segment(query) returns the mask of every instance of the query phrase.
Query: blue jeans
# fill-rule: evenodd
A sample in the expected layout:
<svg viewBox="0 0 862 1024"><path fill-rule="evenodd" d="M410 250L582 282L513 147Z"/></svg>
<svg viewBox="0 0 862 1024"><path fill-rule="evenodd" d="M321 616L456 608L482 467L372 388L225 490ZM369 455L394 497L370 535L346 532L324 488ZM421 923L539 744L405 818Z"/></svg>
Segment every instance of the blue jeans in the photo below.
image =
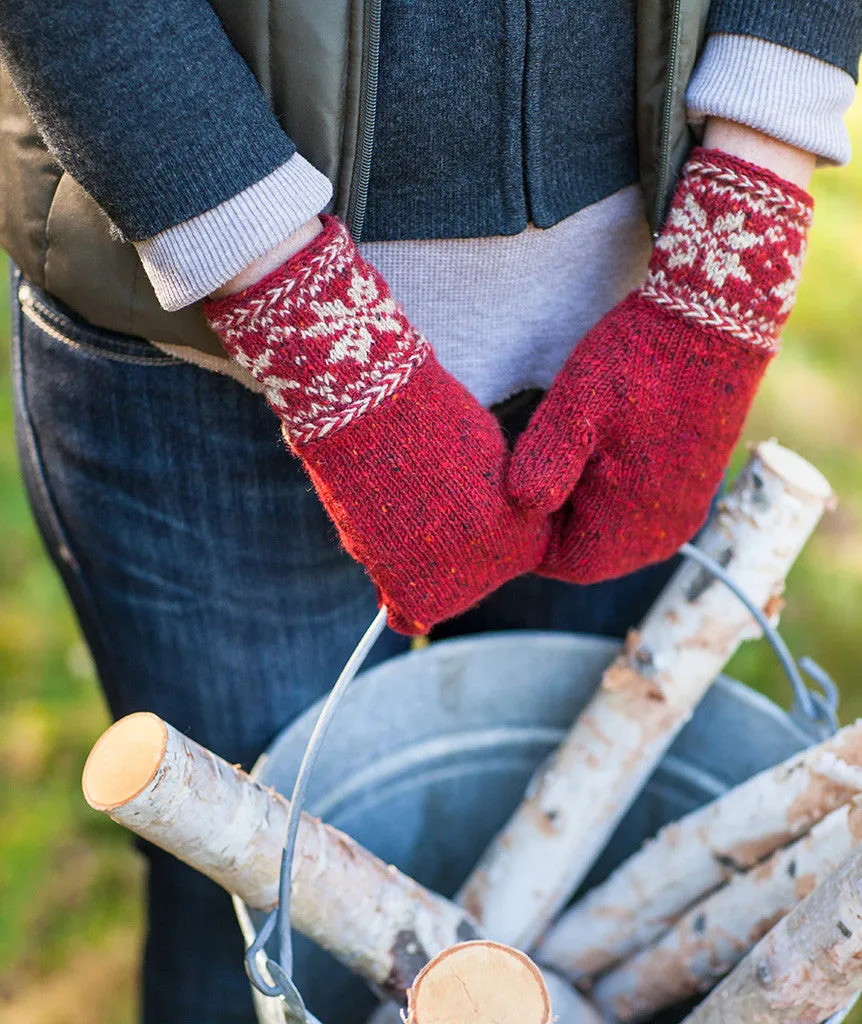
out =
<svg viewBox="0 0 862 1024"><path fill-rule="evenodd" d="M12 292L13 354L17 436L24 478L39 528L76 611L113 716L149 709L229 760L249 767L274 736L301 711L327 691L376 609L374 590L363 569L344 553L299 463L283 449L275 418L260 399L229 379L174 360L140 339L99 330L14 275ZM148 866L148 932L143 980L143 1020L148 1024L254 1024L254 1017L242 963L242 946L228 897L212 883L168 856L144 845ZM672 570L666 564L619 581L582 589L529 576L515 581L439 632L448 635L502 628L549 628L621 635L640 618ZM387 631L371 654L370 665L406 650L407 639ZM514 433L527 410L511 406L506 419Z"/></svg>

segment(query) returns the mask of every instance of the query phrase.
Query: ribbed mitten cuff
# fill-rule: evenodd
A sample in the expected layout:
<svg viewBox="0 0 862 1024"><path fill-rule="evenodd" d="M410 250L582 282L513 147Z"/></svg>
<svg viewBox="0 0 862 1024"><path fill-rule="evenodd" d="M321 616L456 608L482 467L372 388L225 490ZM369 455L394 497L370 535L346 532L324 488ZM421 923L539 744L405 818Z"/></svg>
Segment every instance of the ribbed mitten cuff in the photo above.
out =
<svg viewBox="0 0 862 1024"><path fill-rule="evenodd" d="M777 350L779 333L793 306L805 256L806 236L813 216L813 199L802 189L765 169L718 150L697 148L687 162L664 227L652 255L647 280L639 294L703 327L720 331L754 347L773 352Z"/></svg>
<svg viewBox="0 0 862 1024"><path fill-rule="evenodd" d="M363 417L403 387L430 352L427 341L407 320L379 273L362 259L344 224L335 217L323 216L324 230L286 263L243 292L204 303L204 312L214 330L221 336L229 354L261 384L268 401L283 424L284 435L295 448L334 433Z"/></svg>

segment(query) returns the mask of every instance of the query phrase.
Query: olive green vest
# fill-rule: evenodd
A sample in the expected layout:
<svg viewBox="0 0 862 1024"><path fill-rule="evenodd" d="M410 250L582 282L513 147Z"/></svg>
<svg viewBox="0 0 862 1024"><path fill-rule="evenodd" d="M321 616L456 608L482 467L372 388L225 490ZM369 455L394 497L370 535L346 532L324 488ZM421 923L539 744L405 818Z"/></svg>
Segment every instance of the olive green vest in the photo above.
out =
<svg viewBox="0 0 862 1024"><path fill-rule="evenodd" d="M330 178L336 191L333 208L359 236L370 168L381 0L245 0L210 0L231 39L256 76L284 128L305 158ZM31 282L49 291L89 321L101 327L224 356L219 340L209 331L197 306L172 314L160 309L133 246L118 239L104 213L82 188L52 159L4 69L0 76L0 241ZM685 90L703 38L708 0L640 0L638 7L637 105L640 175L652 227L660 224L677 174L692 142L685 118ZM290 54L290 60L278 61L273 55Z"/></svg>

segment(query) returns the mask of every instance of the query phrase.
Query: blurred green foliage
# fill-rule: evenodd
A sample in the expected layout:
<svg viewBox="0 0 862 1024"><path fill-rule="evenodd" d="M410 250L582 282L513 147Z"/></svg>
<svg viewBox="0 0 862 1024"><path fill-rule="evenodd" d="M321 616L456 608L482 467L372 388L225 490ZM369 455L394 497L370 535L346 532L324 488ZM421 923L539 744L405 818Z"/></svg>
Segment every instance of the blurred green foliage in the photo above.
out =
<svg viewBox="0 0 862 1024"><path fill-rule="evenodd" d="M56 576L34 531L18 476L12 422L7 345L0 350L0 565L0 899L0 1017L7 1024L120 1024L133 1021L136 960L140 937L140 868L121 829L86 807L79 790L80 771L88 749L108 721L90 663ZM862 362L859 351L862 341L862 158L853 168L818 173L814 182L817 210L805 280L780 359L771 369L746 430L748 439L775 436L821 467L842 501L808 546L790 576L782 628L794 651L813 655L842 685L844 722L862 714L862 689L856 675L862 665L862 632L857 625L862 603ZM786 703L789 690L765 644L749 644L734 659L729 672ZM862 102L857 102L850 120L857 152L862 151ZM4 293L0 321L5 332L8 318Z"/></svg>

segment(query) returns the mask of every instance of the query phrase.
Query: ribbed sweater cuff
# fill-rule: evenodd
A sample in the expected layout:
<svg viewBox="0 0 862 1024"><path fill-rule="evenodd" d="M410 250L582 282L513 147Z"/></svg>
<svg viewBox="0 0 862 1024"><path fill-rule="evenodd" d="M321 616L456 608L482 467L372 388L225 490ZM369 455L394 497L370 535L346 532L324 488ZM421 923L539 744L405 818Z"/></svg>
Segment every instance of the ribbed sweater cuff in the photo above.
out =
<svg viewBox="0 0 862 1024"><path fill-rule="evenodd" d="M137 251L161 305L170 312L181 309L201 299L222 285L255 259L263 255L324 209L332 197L332 187L328 179L297 153L273 172L235 196L208 211L135 244Z"/></svg>
<svg viewBox="0 0 862 1024"><path fill-rule="evenodd" d="M689 122L699 126L708 116L720 117L743 124L816 155L825 161L840 165L849 162L851 154L850 137L842 120L854 97L855 85L851 76L835 66L808 55L755 37L731 34L716 34L709 37L688 87L686 98Z"/></svg>

